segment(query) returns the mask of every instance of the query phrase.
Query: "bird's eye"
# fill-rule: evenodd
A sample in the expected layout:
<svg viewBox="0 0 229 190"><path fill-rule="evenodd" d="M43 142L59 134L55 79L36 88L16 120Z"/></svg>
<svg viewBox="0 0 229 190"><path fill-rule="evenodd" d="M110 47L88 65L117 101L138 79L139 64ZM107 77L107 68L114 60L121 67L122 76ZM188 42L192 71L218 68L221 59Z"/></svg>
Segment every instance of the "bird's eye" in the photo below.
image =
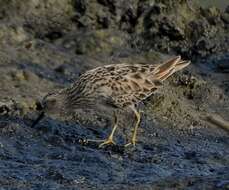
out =
<svg viewBox="0 0 229 190"><path fill-rule="evenodd" d="M36 104L36 109L37 111L41 111L44 107L42 103L43 102L37 101Z"/></svg>
<svg viewBox="0 0 229 190"><path fill-rule="evenodd" d="M45 95L42 100L41 103L42 107L44 108L48 106L48 104L56 103L55 102L55 100L52 96L53 93L48 93L50 94Z"/></svg>
<svg viewBox="0 0 229 190"><path fill-rule="evenodd" d="M46 100L46 104L54 104L57 100L56 99L52 97L53 98L47 98Z"/></svg>

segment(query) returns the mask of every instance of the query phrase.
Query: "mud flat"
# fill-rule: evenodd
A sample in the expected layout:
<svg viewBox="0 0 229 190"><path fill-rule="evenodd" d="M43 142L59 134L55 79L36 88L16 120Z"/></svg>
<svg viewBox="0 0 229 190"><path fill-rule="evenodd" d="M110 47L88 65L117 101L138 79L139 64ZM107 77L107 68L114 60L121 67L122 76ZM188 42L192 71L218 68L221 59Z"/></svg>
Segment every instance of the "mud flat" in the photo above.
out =
<svg viewBox="0 0 229 190"><path fill-rule="evenodd" d="M228 189L229 183L229 136L227 128L229 119L228 113L229 109L229 7L222 11L215 7L201 8L197 5L184 0L176 1L151 0L141 1L133 1L99 0L95 1L83 0L67 1L63 5L62 0L32 1L0 1L0 160L0 189L188 189ZM125 110L120 118L120 127L116 135L117 146L107 147L99 150L97 143L87 143L87 139L98 139L105 138L111 129L108 115L100 112L96 109L88 113L80 110L69 118L55 118L48 115L36 127L32 128L32 123L37 116L40 108L38 102L47 92L67 86L82 73L91 68L101 65L120 62L141 63L154 63L159 62L175 54L181 54L184 58L192 60L192 64L186 69L170 78L165 84L163 89L145 101L140 107L142 111L142 120L138 135L138 143L135 149L131 148L126 149L122 146L130 137L134 119L132 114Z"/></svg>

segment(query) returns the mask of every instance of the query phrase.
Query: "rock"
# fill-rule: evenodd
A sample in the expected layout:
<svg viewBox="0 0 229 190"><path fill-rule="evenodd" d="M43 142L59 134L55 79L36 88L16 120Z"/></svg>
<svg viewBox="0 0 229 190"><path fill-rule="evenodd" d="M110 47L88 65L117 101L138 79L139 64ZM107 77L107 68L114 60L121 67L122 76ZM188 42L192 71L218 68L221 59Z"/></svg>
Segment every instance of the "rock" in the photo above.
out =
<svg viewBox="0 0 229 190"><path fill-rule="evenodd" d="M207 19L209 23L213 25L217 25L221 24L221 20L220 18L221 14L220 10L215 7L211 7L207 9L201 9L201 14Z"/></svg>
<svg viewBox="0 0 229 190"><path fill-rule="evenodd" d="M225 10L226 11L224 12L229 14L229 5L228 5Z"/></svg>
<svg viewBox="0 0 229 190"><path fill-rule="evenodd" d="M228 176L228 139L225 131L212 126L204 119L207 113L217 113L226 119L228 115L229 99L227 57L222 58L228 51L228 24L227 20L228 10L223 13L215 8L201 9L192 2L185 0L71 0L64 1L60 0L23 0L21 1L0 1L0 142L0 188L6 189L76 189L134 189L210 189L226 187ZM192 64L184 70L175 74L166 81L161 89L139 105L141 116L141 123L138 130L136 147L124 148L124 144L130 141L136 120L131 110L123 109L118 114L119 127L114 136L116 145L98 149L99 143L109 135L112 129L113 112L97 105L91 110L76 110L64 118L45 114L43 120L33 126L35 120L42 111L41 99L46 95L69 85L87 70L107 64L124 63L132 64L136 63L155 64L173 56L180 53L183 59L192 59Z"/></svg>
<svg viewBox="0 0 229 190"><path fill-rule="evenodd" d="M222 20L226 23L225 24L229 25L229 13L226 13L222 14L222 18L221 16Z"/></svg>
<svg viewBox="0 0 229 190"><path fill-rule="evenodd" d="M108 30L98 30L94 31L81 33L79 33L71 37L72 38L63 39L61 43L65 45L63 46L69 48L74 48L76 54L80 54L93 55L100 53L110 54L117 49L121 48L124 45L128 38L127 37L124 33L116 31Z"/></svg>

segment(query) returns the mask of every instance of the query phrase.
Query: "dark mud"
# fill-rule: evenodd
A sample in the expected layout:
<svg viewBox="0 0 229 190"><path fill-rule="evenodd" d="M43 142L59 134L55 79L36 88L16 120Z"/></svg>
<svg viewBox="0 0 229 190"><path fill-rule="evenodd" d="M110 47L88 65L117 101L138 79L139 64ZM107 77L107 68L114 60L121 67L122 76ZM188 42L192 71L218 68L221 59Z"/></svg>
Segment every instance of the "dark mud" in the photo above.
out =
<svg viewBox="0 0 229 190"><path fill-rule="evenodd" d="M212 123L207 119L209 115L219 115L228 121L229 103L229 42L229 7L223 11L213 7L205 9L189 1L118 1L114 0L80 1L66 1L65 5L61 0L50 0L46 1L0 1L0 162L0 189L229 189L229 140L228 131ZM110 112L96 108L88 113L84 110L79 110L69 118L58 118L48 115L36 126L32 128L32 124L40 109L38 102L45 94L53 90L61 88L69 84L85 71L100 65L122 62L139 63L156 63L170 57L166 54L180 54L184 57L192 60L192 65L183 71L175 75L165 82L164 88L144 102L139 107L142 112L142 120L138 135L138 142L136 148L122 146L130 139L134 121L133 114L125 109L119 116L120 126L115 138L117 145L98 149L98 143L87 140L106 138L111 129Z"/></svg>

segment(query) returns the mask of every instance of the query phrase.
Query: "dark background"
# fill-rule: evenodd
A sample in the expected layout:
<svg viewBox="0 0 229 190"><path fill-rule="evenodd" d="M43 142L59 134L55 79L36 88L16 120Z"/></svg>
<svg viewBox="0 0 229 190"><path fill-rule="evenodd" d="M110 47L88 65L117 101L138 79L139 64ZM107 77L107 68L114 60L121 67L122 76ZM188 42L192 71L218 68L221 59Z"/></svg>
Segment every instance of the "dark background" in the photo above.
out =
<svg viewBox="0 0 229 190"><path fill-rule="evenodd" d="M228 131L210 122L208 116L218 116L229 122L229 12L228 1L148 0L32 0L11 1L0 0L0 189L167 189L227 189L229 184L229 146ZM127 111L120 116L120 127L115 136L118 145L99 149L97 143L84 143L85 139L104 139L112 129L106 115L95 110L88 114L81 110L73 114L72 119L55 118L48 115L33 129L31 125L40 110L38 102L48 92L67 86L86 70L102 65L121 62L134 63L158 63L178 54L193 62L189 67L173 76L165 82L163 89L144 102L139 108L143 111L141 125L138 135L137 147L125 149L122 145L130 138L134 119L133 115Z"/></svg>

